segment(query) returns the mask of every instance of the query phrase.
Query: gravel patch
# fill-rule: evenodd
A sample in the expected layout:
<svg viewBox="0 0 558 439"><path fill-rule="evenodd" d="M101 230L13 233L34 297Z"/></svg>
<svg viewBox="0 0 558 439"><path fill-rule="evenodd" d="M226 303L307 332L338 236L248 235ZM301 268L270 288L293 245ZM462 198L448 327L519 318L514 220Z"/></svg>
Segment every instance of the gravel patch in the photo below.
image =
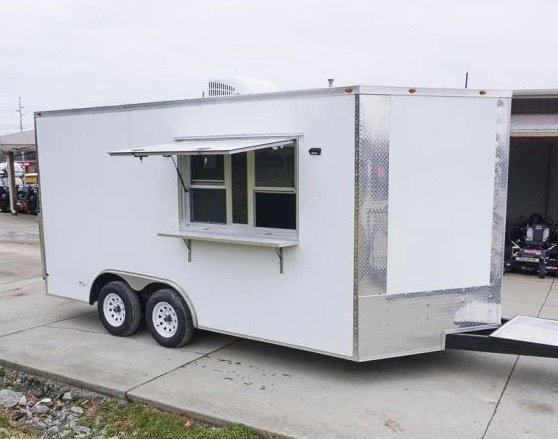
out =
<svg viewBox="0 0 558 439"><path fill-rule="evenodd" d="M9 420L17 425L23 425L37 432L38 436L45 439L70 438L77 438L105 439L103 432L93 432L90 426L82 424L82 419L106 399L104 396L39 377L26 374L18 371L4 370L0 378L0 405L4 414ZM0 431L0 438L9 437L7 428Z"/></svg>

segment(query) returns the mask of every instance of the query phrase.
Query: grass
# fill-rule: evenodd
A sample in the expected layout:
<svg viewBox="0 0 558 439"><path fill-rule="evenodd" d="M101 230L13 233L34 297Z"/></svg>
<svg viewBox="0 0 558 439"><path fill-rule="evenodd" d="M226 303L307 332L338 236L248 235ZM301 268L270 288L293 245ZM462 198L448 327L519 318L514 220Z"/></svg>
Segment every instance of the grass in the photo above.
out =
<svg viewBox="0 0 558 439"><path fill-rule="evenodd" d="M3 413L2 412L0 408L0 428L11 428L11 426L10 424Z"/></svg>
<svg viewBox="0 0 558 439"><path fill-rule="evenodd" d="M25 426L18 428L11 424L0 408L0 428L7 429L8 431L8 438L13 439L32 439L39 438L39 434L38 434L29 428Z"/></svg>
<svg viewBox="0 0 558 439"><path fill-rule="evenodd" d="M228 427L213 427L191 420L183 415L167 413L143 404L131 403L125 403L114 400L106 400L100 404L88 407L79 424L93 429L91 437L100 436L108 438L132 439L264 439L260 435L241 425L236 425ZM0 407L0 427L8 430L10 439L37 439L41 437L41 433L24 425L18 425L10 422Z"/></svg>
<svg viewBox="0 0 558 439"><path fill-rule="evenodd" d="M107 400L99 406L95 406L88 410L85 417L81 423L92 428L94 433L102 430L106 438L117 437L121 439L133 438L138 439L261 439L261 436L241 425L221 428L208 426L189 419L183 415L166 413L146 405L133 403L125 404L112 400Z"/></svg>

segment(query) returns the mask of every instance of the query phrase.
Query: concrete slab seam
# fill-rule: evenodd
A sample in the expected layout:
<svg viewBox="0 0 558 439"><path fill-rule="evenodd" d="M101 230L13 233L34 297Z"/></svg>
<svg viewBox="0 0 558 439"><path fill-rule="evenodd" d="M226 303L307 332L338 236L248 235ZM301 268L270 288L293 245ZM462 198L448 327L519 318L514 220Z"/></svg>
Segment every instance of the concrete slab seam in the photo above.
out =
<svg viewBox="0 0 558 439"><path fill-rule="evenodd" d="M58 322L54 322L53 324L49 324L45 325L45 327L54 329L67 330L75 331L80 332L87 333L104 335L111 336L110 334L106 333L106 331L96 331L74 328L59 326L53 326L53 325Z"/></svg>
<svg viewBox="0 0 558 439"><path fill-rule="evenodd" d="M19 278L16 280L12 280L4 282L0 282L0 287L8 286L11 284L18 284L26 282L26 281L35 280L39 281L40 279L42 282L43 278L40 276L30 276L32 277Z"/></svg>
<svg viewBox="0 0 558 439"><path fill-rule="evenodd" d="M62 319L31 327L23 329L18 330L13 332L2 335L0 335L0 338L2 338L21 333L27 331L40 328L43 327L48 327L48 324L49 325L69 320L82 316L89 313L89 311L88 311L84 313L80 313L67 318Z"/></svg>
<svg viewBox="0 0 558 439"><path fill-rule="evenodd" d="M517 356L513 364L507 379L493 411L492 415L488 422L484 432L481 439L485 439L486 436L495 417L501 403L501 401L505 393L513 375L519 360L521 356ZM539 317L543 310L545 305L547 302L554 285L555 278L553 278L544 300L536 316Z"/></svg>
<svg viewBox="0 0 558 439"><path fill-rule="evenodd" d="M552 293L553 286L555 282L555 278L553 278L544 300L537 314L537 317L541 317L540 316L549 298L551 291Z"/></svg>
<svg viewBox="0 0 558 439"><path fill-rule="evenodd" d="M188 361L172 369L161 374L146 381L135 386L124 392L124 394L128 399L128 394L133 391L140 387L150 383L181 368L189 364L199 360L206 357L211 354L230 346L240 341L238 338L224 345L209 352L203 353L199 353L201 356L194 359Z"/></svg>

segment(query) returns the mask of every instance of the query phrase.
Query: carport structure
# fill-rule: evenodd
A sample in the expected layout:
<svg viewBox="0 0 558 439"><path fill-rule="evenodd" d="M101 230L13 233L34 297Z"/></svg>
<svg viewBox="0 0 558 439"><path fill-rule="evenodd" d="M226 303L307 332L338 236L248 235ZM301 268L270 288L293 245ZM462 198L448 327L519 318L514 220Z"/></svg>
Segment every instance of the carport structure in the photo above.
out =
<svg viewBox="0 0 558 439"><path fill-rule="evenodd" d="M558 221L558 90L515 90L513 97L512 106L511 127L507 216L506 221L508 232L512 231L520 224L528 219L529 215L536 212L554 221Z"/></svg>
<svg viewBox="0 0 558 439"><path fill-rule="evenodd" d="M16 153L19 153L36 150L35 131L33 130L29 130L16 133L0 136L0 152L6 153L7 160L8 182L10 197L10 209L13 215L17 215L16 201L15 197L12 195L16 193L16 188L14 166L14 157Z"/></svg>

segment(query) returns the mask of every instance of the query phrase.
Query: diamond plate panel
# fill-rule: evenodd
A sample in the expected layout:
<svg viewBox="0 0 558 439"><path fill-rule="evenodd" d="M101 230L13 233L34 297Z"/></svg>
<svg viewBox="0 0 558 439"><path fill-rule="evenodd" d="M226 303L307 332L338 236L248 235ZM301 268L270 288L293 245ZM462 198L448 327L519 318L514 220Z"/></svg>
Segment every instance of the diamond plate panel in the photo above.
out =
<svg viewBox="0 0 558 439"><path fill-rule="evenodd" d="M360 96L357 147L356 215L358 219L356 234L356 253L358 257L358 263L356 267L355 279L358 286L358 295L380 295L386 293L387 279L388 202L389 184L389 96Z"/></svg>

